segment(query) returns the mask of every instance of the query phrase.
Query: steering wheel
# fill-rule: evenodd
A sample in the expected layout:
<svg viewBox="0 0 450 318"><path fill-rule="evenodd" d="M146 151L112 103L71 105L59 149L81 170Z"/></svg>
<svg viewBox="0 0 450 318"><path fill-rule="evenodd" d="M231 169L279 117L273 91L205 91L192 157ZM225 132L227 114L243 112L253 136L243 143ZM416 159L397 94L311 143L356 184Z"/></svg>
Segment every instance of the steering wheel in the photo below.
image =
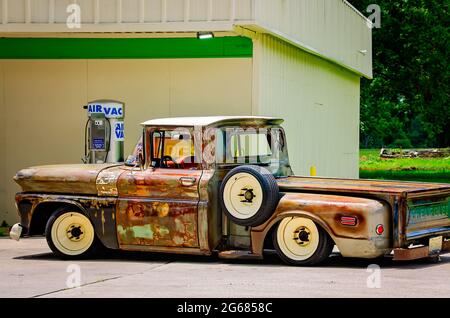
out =
<svg viewBox="0 0 450 318"><path fill-rule="evenodd" d="M169 169L170 165L177 167L178 166L176 162L175 162L171 156L163 156L161 159L161 165Z"/></svg>

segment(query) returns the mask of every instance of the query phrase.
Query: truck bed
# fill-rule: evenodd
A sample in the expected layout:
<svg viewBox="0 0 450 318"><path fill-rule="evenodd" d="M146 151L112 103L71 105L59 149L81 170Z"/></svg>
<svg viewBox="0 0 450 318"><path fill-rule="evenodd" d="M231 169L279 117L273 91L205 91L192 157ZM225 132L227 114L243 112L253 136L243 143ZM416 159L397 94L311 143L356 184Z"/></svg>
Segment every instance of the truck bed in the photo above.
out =
<svg viewBox="0 0 450 318"><path fill-rule="evenodd" d="M338 192L368 194L389 194L394 195L417 194L425 192L450 192L450 184L431 183L419 182L410 182L375 180L337 179L327 178L296 177L281 178L277 180L281 191L303 191Z"/></svg>
<svg viewBox="0 0 450 318"><path fill-rule="evenodd" d="M385 201L391 205L392 213L393 231L392 235L394 248L402 248L407 246L411 243L426 242L430 238L437 236L450 237L450 184L373 180L360 180L302 177L286 177L277 180L281 192L307 192L331 194L337 194L360 197L369 197Z"/></svg>

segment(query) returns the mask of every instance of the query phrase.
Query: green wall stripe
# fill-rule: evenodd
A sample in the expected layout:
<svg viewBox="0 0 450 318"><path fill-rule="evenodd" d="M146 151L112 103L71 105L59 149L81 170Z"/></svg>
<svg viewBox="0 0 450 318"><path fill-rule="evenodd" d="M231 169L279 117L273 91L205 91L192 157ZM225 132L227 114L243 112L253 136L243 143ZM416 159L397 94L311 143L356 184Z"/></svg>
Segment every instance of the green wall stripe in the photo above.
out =
<svg viewBox="0 0 450 318"><path fill-rule="evenodd" d="M243 37L221 37L204 40L200 40L196 38L0 38L0 59L138 59L143 58L147 59L170 58L205 58L236 57L252 57L253 47L251 39Z"/></svg>

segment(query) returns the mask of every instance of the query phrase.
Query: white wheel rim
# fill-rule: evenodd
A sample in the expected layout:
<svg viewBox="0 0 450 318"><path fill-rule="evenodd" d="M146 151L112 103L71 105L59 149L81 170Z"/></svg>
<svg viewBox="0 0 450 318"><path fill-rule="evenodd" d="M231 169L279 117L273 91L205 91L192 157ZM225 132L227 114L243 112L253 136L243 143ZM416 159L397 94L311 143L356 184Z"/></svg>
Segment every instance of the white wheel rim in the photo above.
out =
<svg viewBox="0 0 450 318"><path fill-rule="evenodd" d="M237 173L228 180L225 186L223 195L224 199L224 203L227 210L232 216L238 219L245 220L254 216L259 210L263 201L263 193L262 188L258 180L252 175L248 173Z"/></svg>
<svg viewBox="0 0 450 318"><path fill-rule="evenodd" d="M94 239L94 229L89 219L83 214L76 212L68 212L59 216L54 222L51 229L51 237L53 243L58 250L64 254L74 256L79 255L87 251L92 244Z"/></svg>
<svg viewBox="0 0 450 318"><path fill-rule="evenodd" d="M277 240L279 248L286 257L296 261L303 261L308 259L313 256L317 249L319 244L319 232L317 227L314 222L309 219L303 218L286 218L281 221L277 231Z"/></svg>

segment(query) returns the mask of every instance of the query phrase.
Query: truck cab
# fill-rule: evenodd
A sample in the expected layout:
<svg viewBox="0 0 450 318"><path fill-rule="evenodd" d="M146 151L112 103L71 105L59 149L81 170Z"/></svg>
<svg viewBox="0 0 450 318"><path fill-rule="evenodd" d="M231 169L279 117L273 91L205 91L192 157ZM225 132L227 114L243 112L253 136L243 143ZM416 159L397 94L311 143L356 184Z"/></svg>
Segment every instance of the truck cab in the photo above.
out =
<svg viewBox="0 0 450 318"><path fill-rule="evenodd" d="M280 126L281 120L260 117L218 118L208 118L156 120L145 122L143 135L127 165L139 168L121 174L117 181L117 191L119 195L119 202L117 211L118 237L120 248L136 250L147 249L167 251L188 248L190 253L209 254L219 246L250 248L250 230L230 222L222 213L219 197L220 184L230 170L239 166L251 164L264 167L277 177L286 177L292 174L288 157L284 131ZM135 217L141 215L146 217Z"/></svg>

